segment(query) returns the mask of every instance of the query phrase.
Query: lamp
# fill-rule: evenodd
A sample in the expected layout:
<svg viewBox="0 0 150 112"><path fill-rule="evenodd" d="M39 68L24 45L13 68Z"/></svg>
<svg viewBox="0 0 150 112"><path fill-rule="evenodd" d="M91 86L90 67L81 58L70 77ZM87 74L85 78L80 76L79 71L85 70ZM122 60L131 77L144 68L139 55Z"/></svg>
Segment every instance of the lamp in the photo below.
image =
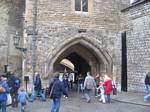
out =
<svg viewBox="0 0 150 112"><path fill-rule="evenodd" d="M13 38L14 40L14 44L15 48L23 52L26 52L27 50L27 48L23 48L19 47L20 37L17 31L16 34Z"/></svg>

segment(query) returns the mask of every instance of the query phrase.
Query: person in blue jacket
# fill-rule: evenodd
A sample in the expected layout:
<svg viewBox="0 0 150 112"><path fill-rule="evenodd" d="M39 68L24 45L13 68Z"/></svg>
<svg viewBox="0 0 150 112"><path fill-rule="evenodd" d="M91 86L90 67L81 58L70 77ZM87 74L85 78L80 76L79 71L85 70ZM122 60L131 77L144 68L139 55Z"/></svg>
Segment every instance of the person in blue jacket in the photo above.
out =
<svg viewBox="0 0 150 112"><path fill-rule="evenodd" d="M8 92L9 94L9 89L8 85L6 81L4 81L4 78L1 74L0 76L0 110L3 112L7 112L6 109L7 95Z"/></svg>
<svg viewBox="0 0 150 112"><path fill-rule="evenodd" d="M66 97L67 99L68 95L68 94L64 87L63 81L62 83L59 79L59 73L58 72L54 74L54 77L53 82L52 80L49 86L49 91L51 99L52 97L53 102L52 103L51 112L59 112L61 98L62 92Z"/></svg>
<svg viewBox="0 0 150 112"><path fill-rule="evenodd" d="M18 100L20 104L20 112L25 112L25 107L27 103L27 100L29 100L29 96L28 95L24 89L25 88L21 88L21 92L20 90L18 97Z"/></svg>
<svg viewBox="0 0 150 112"><path fill-rule="evenodd" d="M45 96L42 92L42 84L41 80L40 75L39 73L34 74L36 75L34 82L34 90L32 94L32 102L34 102L34 101L39 94L40 96L42 101L45 101L46 100Z"/></svg>

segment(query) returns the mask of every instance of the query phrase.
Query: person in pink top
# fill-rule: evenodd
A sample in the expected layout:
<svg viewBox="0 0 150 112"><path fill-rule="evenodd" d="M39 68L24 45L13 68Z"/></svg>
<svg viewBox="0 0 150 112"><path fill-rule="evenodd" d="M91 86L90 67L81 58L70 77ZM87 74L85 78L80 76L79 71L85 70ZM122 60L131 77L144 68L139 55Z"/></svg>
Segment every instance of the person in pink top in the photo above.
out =
<svg viewBox="0 0 150 112"><path fill-rule="evenodd" d="M106 101L109 103L111 103L111 95L110 97L112 90L112 81L110 77L106 75L104 77L104 84L103 85L105 89L105 93L107 97Z"/></svg>

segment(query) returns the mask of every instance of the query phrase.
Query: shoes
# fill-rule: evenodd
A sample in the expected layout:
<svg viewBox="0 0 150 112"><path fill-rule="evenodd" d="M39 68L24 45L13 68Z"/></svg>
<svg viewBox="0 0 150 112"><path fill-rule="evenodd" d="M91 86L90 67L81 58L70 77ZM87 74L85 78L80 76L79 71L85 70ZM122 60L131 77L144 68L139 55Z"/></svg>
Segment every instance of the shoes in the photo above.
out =
<svg viewBox="0 0 150 112"><path fill-rule="evenodd" d="M90 103L90 100L88 100L87 103Z"/></svg>
<svg viewBox="0 0 150 112"><path fill-rule="evenodd" d="M33 103L34 101L35 100L30 100L28 101Z"/></svg>
<svg viewBox="0 0 150 112"><path fill-rule="evenodd" d="M144 103L145 102L148 100L144 99Z"/></svg>
<svg viewBox="0 0 150 112"><path fill-rule="evenodd" d="M64 95L63 97L67 99L68 99L68 97Z"/></svg>
<svg viewBox="0 0 150 112"><path fill-rule="evenodd" d="M99 99L99 102L102 102L102 99Z"/></svg>
<svg viewBox="0 0 150 112"><path fill-rule="evenodd" d="M42 101L42 102L46 102L46 99L45 99L43 100Z"/></svg>

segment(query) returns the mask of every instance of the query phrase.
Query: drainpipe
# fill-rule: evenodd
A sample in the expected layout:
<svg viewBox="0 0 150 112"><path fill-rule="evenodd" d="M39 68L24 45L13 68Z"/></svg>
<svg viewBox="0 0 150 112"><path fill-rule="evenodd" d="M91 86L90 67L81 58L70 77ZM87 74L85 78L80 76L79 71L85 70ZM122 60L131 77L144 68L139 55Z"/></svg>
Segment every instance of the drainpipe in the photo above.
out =
<svg viewBox="0 0 150 112"><path fill-rule="evenodd" d="M37 16L37 0L34 0L33 9L33 30L32 43L32 68L33 72L32 70L33 74L33 84L34 82L35 71L36 65L36 56L37 58L36 53L36 42L37 36L36 38L36 33L37 29L36 31Z"/></svg>

